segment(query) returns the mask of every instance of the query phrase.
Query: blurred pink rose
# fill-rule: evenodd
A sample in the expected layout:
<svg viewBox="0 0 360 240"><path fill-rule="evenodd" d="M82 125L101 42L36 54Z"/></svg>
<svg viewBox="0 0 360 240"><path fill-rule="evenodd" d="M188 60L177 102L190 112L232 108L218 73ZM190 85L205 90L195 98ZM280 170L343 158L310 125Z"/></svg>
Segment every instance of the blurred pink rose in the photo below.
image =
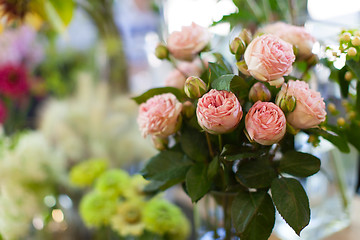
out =
<svg viewBox="0 0 360 240"><path fill-rule="evenodd" d="M183 90L184 89L184 85L187 78L187 77L194 76L200 77L203 71L201 64L201 62L199 58L198 58L191 62L182 62L177 65L178 69L175 69L171 72L170 73L165 80L165 86L178 88Z"/></svg>
<svg viewBox="0 0 360 240"><path fill-rule="evenodd" d="M258 101L252 106L246 116L245 120L245 124L246 130L250 139L255 141L260 144L265 145L271 145L278 142L282 139L285 134L286 130L286 119L284 114L282 110L278 106L271 102L264 102Z"/></svg>
<svg viewBox="0 0 360 240"><path fill-rule="evenodd" d="M282 40L278 37L273 35L266 34L256 38L250 43L245 52L244 57L246 63L248 68L248 72L256 79L262 81L268 81L271 85L280 86L283 82L283 76L289 74L292 70L292 63L294 62L295 58L293 51L292 45Z"/></svg>
<svg viewBox="0 0 360 240"><path fill-rule="evenodd" d="M182 105L173 94L169 93L157 95L149 99L144 103L141 104L139 108L139 114L137 120L138 124L143 136L145 137L150 134L151 135L161 137L165 137L170 135L176 132L179 126L181 120L180 115L182 109Z"/></svg>
<svg viewBox="0 0 360 240"><path fill-rule="evenodd" d="M230 132L236 128L241 119L243 114L241 106L236 96L232 92L224 91L225 90L220 91L213 89L207 93L202 96L198 101L196 112L199 125L206 131L213 134L220 134Z"/></svg>
<svg viewBox="0 0 360 240"><path fill-rule="evenodd" d="M207 29L200 26L194 23L189 26L182 27L182 30L173 32L168 38L167 42L167 46L170 53L176 58L180 60L184 60L189 61L193 60L196 55L208 45L211 36Z"/></svg>
<svg viewBox="0 0 360 240"><path fill-rule="evenodd" d="M287 114L286 118L289 124L296 128L301 129L306 129L315 127L325 120L326 118L325 104L319 92L317 92L309 88L309 86L306 82L298 80L295 81L291 80L286 84L283 84L281 90L278 94L277 103L279 102L282 96L294 96L296 100L296 106L293 112Z"/></svg>
<svg viewBox="0 0 360 240"><path fill-rule="evenodd" d="M305 59L309 58L312 54L312 49L314 44L316 40L304 27L291 25L281 22L270 24L266 26L261 30L262 32L275 35L295 46L298 48L298 57L301 59Z"/></svg>

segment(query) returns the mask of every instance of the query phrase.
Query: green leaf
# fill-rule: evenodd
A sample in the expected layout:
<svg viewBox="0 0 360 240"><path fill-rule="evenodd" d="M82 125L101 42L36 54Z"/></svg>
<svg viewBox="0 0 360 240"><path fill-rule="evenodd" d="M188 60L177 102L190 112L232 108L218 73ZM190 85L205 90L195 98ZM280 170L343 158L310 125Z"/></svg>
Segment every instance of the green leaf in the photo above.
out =
<svg viewBox="0 0 360 240"><path fill-rule="evenodd" d="M241 97L247 96L249 86L244 79L237 75L231 74L227 74L221 76L213 81L211 85L213 89L222 90L231 91L236 93L240 91L241 93Z"/></svg>
<svg viewBox="0 0 360 240"><path fill-rule="evenodd" d="M182 149L185 153L188 156L192 159L198 162L205 162L208 158L209 156L207 144L206 140L205 135L197 130L186 127L184 127L180 137L180 142Z"/></svg>
<svg viewBox="0 0 360 240"><path fill-rule="evenodd" d="M163 190L176 184L180 182L184 181L187 172L192 164L193 164L191 160L186 157L183 153L169 150L167 151L163 151L151 158L144 168L141 172L146 179L151 180L157 181L155 186ZM154 186L151 187L154 188Z"/></svg>
<svg viewBox="0 0 360 240"><path fill-rule="evenodd" d="M261 188L270 187L272 180L277 177L277 175L274 169L271 165L267 157L258 158L242 161L238 165L238 169L236 173L236 178L239 183L248 188Z"/></svg>
<svg viewBox="0 0 360 240"><path fill-rule="evenodd" d="M351 124L348 129L347 127L344 131L349 142L350 143L360 152L360 143L359 139L360 133L360 126L358 124L352 123Z"/></svg>
<svg viewBox="0 0 360 240"><path fill-rule="evenodd" d="M355 61L356 60L351 59L346 61L346 66L348 66L355 75L356 78L359 82L360 80L360 63Z"/></svg>
<svg viewBox="0 0 360 240"><path fill-rule="evenodd" d="M270 197L266 192L261 191L259 192L239 192L235 198L232 204L231 214L236 231L238 232L242 240L264 240L268 239L272 231L275 221L275 210L274 206Z"/></svg>
<svg viewBox="0 0 360 240"><path fill-rule="evenodd" d="M323 130L323 129L318 128L315 128L311 129L305 130L311 133L313 133L322 137L334 144L340 151L346 153L350 152L350 149L348 145L346 140L340 136L333 132Z"/></svg>
<svg viewBox="0 0 360 240"><path fill-rule="evenodd" d="M220 168L218 167L220 167L219 162L219 157L217 156L215 156L210 163L208 169L207 176L208 174L208 179L213 179L218 173Z"/></svg>
<svg viewBox="0 0 360 240"><path fill-rule="evenodd" d="M223 75L229 74L230 73L228 69L223 65L216 63L209 62L210 78L210 84L216 79Z"/></svg>
<svg viewBox="0 0 360 240"><path fill-rule="evenodd" d="M202 163L198 163L194 165L193 165L187 173L186 176L186 185L187 191L192 201L192 202L196 202L202 198L210 189L211 183L208 178L208 170L207 165L206 165Z"/></svg>
<svg viewBox="0 0 360 240"><path fill-rule="evenodd" d="M345 74L348 70L347 71L347 67L343 67L340 71L336 71L338 72L337 82L339 83L341 94L343 98L347 98L348 97L350 81L347 81L345 78Z"/></svg>
<svg viewBox="0 0 360 240"><path fill-rule="evenodd" d="M227 154L230 150L231 152L231 149L225 150L223 148L223 152L221 154L222 158L227 161L233 161L245 159L250 158L255 158L259 157L268 151L268 149L261 149L254 152L246 152L244 151L240 153L232 155L224 155Z"/></svg>
<svg viewBox="0 0 360 240"><path fill-rule="evenodd" d="M150 98L156 95L158 95L166 93L171 93L175 95L180 102L184 97L184 95L179 89L172 87L163 87L161 88L153 88L147 91L141 95L136 97L131 98L136 101L136 103L140 104L147 101Z"/></svg>
<svg viewBox="0 0 360 240"><path fill-rule="evenodd" d="M299 152L293 151L287 151L280 160L279 171L283 172L299 177L307 177L312 175L318 172L320 169L321 162L320 159L310 154L306 153Z"/></svg>
<svg viewBox="0 0 360 240"><path fill-rule="evenodd" d="M274 179L271 185L272 198L275 205L280 214L293 230L299 235L302 229L306 227L309 223L310 219L310 214L309 201L305 191L300 183L296 179L290 178L285 178L283 177L278 179Z"/></svg>

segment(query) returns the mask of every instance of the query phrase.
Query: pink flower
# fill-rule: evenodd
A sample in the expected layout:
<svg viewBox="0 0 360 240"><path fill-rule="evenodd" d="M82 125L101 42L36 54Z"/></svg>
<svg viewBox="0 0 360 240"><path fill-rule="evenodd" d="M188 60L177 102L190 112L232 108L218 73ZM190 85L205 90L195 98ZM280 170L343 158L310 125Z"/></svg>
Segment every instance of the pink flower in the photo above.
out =
<svg viewBox="0 0 360 240"><path fill-rule="evenodd" d="M173 94L169 93L157 95L149 99L144 103L141 104L139 108L139 114L137 120L138 124L143 136L145 137L150 134L151 135L161 137L166 137L176 132L180 126L182 105Z"/></svg>
<svg viewBox="0 0 360 240"><path fill-rule="evenodd" d="M303 27L291 25L281 22L276 23L267 25L262 30L262 32L275 35L297 47L299 51L297 56L301 59L305 59L309 58L312 54L312 50L313 46L316 41L316 39Z"/></svg>
<svg viewBox="0 0 360 240"><path fill-rule="evenodd" d="M199 125L206 131L213 134L220 134L230 132L236 128L241 119L243 114L241 106L236 96L232 92L224 91L225 90L220 91L213 89L207 93L202 96L198 101L196 112Z"/></svg>
<svg viewBox="0 0 360 240"><path fill-rule="evenodd" d="M191 62L182 62L178 64L178 69L173 70L168 76L165 80L165 86L178 88L180 89L184 89L184 85L187 78L187 77L194 76L200 77L203 71L201 64L200 59L197 58L197 59Z"/></svg>
<svg viewBox="0 0 360 240"><path fill-rule="evenodd" d="M271 145L278 142L282 139L285 134L286 130L286 119L284 114L280 108L272 102L264 102L258 101L252 106L246 116L245 121L245 125L247 133L250 139L260 144L265 145Z"/></svg>
<svg viewBox="0 0 360 240"><path fill-rule="evenodd" d="M26 70L23 66L19 65L15 65L9 64L0 67L0 93L12 98L18 98L24 95L28 92L29 88L27 80L27 74Z"/></svg>
<svg viewBox="0 0 360 240"><path fill-rule="evenodd" d="M267 34L261 36L256 38L250 43L245 52L244 57L246 63L248 68L248 72L256 79L262 81L268 81L271 85L280 86L284 81L283 76L289 74L292 70L292 63L294 62L295 58L293 51L292 45L280 39L279 37Z"/></svg>
<svg viewBox="0 0 360 240"><path fill-rule="evenodd" d="M168 37L167 44L169 52L176 58L180 60L184 60L189 61L193 60L195 56L205 48L208 44L210 40L210 34L207 29L200 26L194 23L189 26L182 27L182 31L175 31Z"/></svg>
<svg viewBox="0 0 360 240"><path fill-rule="evenodd" d="M287 84L283 84L281 90L278 94L276 102L278 104L283 96L294 96L296 100L296 106L293 112L288 113L286 117L289 124L296 128L301 129L306 129L315 127L325 120L326 118L325 104L319 92L309 89L309 86L306 82L298 80L295 81L291 80Z"/></svg>

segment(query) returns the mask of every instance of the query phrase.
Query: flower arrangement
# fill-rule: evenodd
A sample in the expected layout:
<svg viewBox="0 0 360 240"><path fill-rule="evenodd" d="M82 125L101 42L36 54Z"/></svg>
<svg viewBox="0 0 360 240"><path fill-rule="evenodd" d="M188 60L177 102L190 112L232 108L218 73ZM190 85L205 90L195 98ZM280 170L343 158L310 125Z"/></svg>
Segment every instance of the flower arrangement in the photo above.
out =
<svg viewBox="0 0 360 240"><path fill-rule="evenodd" d="M216 60L203 65L203 74L195 76L184 75L186 80L182 89L168 87L152 89L133 99L139 104L138 124L144 137L150 135L154 145L160 152L150 159L142 171L143 176L151 182L146 186L146 191L161 191L179 183L183 184L184 189L191 199L195 203L205 196L215 193L223 193L222 197L215 197L217 203L223 207L224 215L224 239L230 239L234 236L238 236L242 239L267 239L271 234L275 220L275 208L298 235L308 225L310 218L309 202L305 191L297 179L313 175L320 170L320 159L310 154L297 151L294 145L294 136L300 132L307 134L310 142L315 145L320 136L328 140L344 152L348 152L349 148L342 137L321 127L326 123L325 103L319 92L310 88L308 83L298 79L314 65L314 55L308 52L308 47L303 40L282 39L276 35L259 33L254 38L247 30L243 30L230 44L230 50L235 56L238 73L234 73L233 67L218 53L213 54ZM192 25L170 35L166 43L159 44L155 52L160 59L167 59L175 64L182 60L203 62L204 52L209 50L210 37L207 31L196 24ZM300 70L293 71L294 62L306 61L307 66L299 77L294 77ZM306 31L302 28L284 25L289 27L289 31ZM313 38L305 34L297 34L300 38L308 36L308 43L314 43ZM215 228L214 239L217 235Z"/></svg>
<svg viewBox="0 0 360 240"><path fill-rule="evenodd" d="M79 209L82 218L87 226L99 229L106 227L111 228L114 232L115 236L119 236L124 238L143 239L171 239L186 240L190 232L190 224L179 208L159 196L148 195L143 191L148 183L141 175L137 174L131 176L123 170L119 169L107 169L107 161L100 159L91 159L74 166L70 173L71 182L75 185L82 187L92 187L93 189L82 198Z"/></svg>

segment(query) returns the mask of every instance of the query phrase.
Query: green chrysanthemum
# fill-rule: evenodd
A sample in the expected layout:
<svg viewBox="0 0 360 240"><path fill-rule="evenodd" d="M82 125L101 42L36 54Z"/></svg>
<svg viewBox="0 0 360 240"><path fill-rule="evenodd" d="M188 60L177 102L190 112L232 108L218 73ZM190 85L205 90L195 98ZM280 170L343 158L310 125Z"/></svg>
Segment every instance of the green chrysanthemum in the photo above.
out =
<svg viewBox="0 0 360 240"><path fill-rule="evenodd" d="M166 235L170 237L170 239L183 240L187 238L190 232L190 225L188 221L181 211L178 207L162 199L155 199L149 201L144 210L143 217L146 228L150 231L160 235Z"/></svg>
<svg viewBox="0 0 360 240"><path fill-rule="evenodd" d="M144 207L146 203L138 199L131 199L118 205L117 211L111 220L111 227L122 236L138 236L142 235L145 229L145 225L142 219Z"/></svg>
<svg viewBox="0 0 360 240"><path fill-rule="evenodd" d="M70 172L70 181L75 185L80 187L89 186L93 183L95 179L99 177L107 168L108 167L108 163L104 160L100 159L92 159L80 163L73 167Z"/></svg>
<svg viewBox="0 0 360 240"><path fill-rule="evenodd" d="M82 218L86 225L91 227L93 226L97 227L109 224L110 219L116 212L117 203L117 199L107 194L100 193L95 191L89 193L83 197L80 203L80 214Z"/></svg>
<svg viewBox="0 0 360 240"><path fill-rule="evenodd" d="M106 172L101 175L97 180L94 188L100 192L105 193L116 197L120 196L123 196L125 189L129 187L130 185L130 177L126 171L119 169L114 169Z"/></svg>
<svg viewBox="0 0 360 240"><path fill-rule="evenodd" d="M126 188L124 192L125 197L130 198L137 198L143 196L144 196L144 190L145 186L149 183L143 176L139 174L134 174L136 175L132 175L131 178L130 187Z"/></svg>

